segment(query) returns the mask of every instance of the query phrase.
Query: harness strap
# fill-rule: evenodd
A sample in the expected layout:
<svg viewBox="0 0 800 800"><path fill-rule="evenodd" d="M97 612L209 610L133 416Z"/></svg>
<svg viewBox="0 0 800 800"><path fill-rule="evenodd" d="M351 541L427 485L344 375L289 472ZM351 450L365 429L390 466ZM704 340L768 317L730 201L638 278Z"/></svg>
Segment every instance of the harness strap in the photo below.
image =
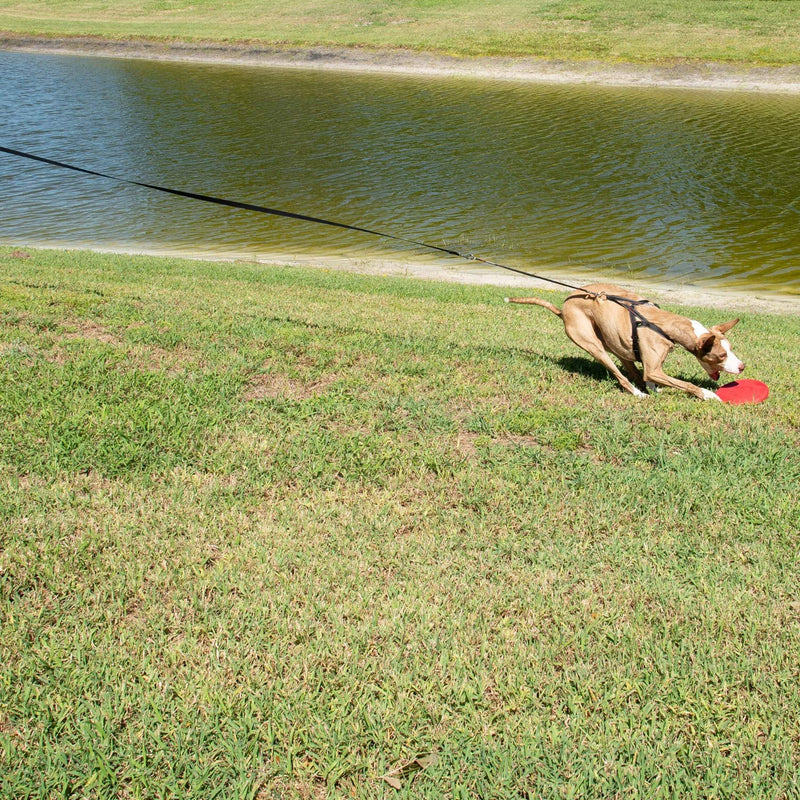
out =
<svg viewBox="0 0 800 800"><path fill-rule="evenodd" d="M634 300L613 295L606 295L607 298L627 309L631 321L632 335L632 347L635 361L642 363L639 339L639 327L647 327L674 344L674 339L665 332L661 327L649 320L636 310L634 306L645 305L651 305L657 308L660 306L646 299L638 300Z"/></svg>
<svg viewBox="0 0 800 800"><path fill-rule="evenodd" d="M641 363L641 355L638 330L641 323L634 313L632 308L629 307L628 310L631 322L632 334L632 345L634 356L634 360Z"/></svg>

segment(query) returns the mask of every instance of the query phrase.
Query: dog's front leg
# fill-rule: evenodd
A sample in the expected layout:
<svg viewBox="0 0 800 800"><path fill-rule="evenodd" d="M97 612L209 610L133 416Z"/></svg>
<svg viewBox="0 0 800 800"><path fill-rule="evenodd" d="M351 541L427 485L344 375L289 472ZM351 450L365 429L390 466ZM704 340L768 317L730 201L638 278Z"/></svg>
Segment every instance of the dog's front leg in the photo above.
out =
<svg viewBox="0 0 800 800"><path fill-rule="evenodd" d="M704 400L720 400L717 394L712 391L699 387L691 383L673 377L666 374L660 366L648 369L645 364L644 375L646 381L662 386L683 390L689 394Z"/></svg>

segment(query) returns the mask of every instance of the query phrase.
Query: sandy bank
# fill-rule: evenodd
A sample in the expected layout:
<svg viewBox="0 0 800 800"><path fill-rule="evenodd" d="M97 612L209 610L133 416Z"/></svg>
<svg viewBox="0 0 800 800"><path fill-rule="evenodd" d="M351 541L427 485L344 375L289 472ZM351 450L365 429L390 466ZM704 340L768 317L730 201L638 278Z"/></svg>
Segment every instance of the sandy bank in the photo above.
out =
<svg viewBox="0 0 800 800"><path fill-rule="evenodd" d="M347 271L365 275L444 281L466 285L504 287L517 294L558 291L567 294L569 289L532 277L525 277L490 266L454 260L450 263L443 259L416 257L403 260L377 257L364 258L327 255L294 256L283 253L264 253L255 257L250 253L222 252L199 249L118 247L67 246L29 243L23 247L16 247L16 254L25 253L24 247L39 249L77 250L219 262L261 264L272 266L303 267L325 270ZM737 312L771 313L800 315L800 297L770 292L757 292L689 284L673 284L657 281L620 279L619 277L585 272L551 274L532 265L525 270L575 286L583 286L593 282L612 282L645 296L665 307L688 306ZM12 256L7 253L0 258Z"/></svg>
<svg viewBox="0 0 800 800"><path fill-rule="evenodd" d="M444 266L441 261L337 258L333 257L297 258L276 255L259 257L258 263L275 265L300 266L351 271L362 274L446 281L463 284L505 287L522 294L541 290L568 293L569 289L532 277L525 277L490 266L454 263ZM636 280L622 280L613 276L584 273L550 275L547 270L541 270L531 267L529 271L575 286L583 286L593 282L612 282L639 293L666 307L685 306L733 311L775 313L800 315L800 298L776 293L746 291L690 285L670 284L656 281ZM208 260L210 256L183 252L184 257ZM220 256L220 260L237 260L229 256Z"/></svg>
<svg viewBox="0 0 800 800"><path fill-rule="evenodd" d="M80 37L56 39L0 33L0 49L36 52L179 61L207 62L348 71L441 75L536 82L724 90L800 93L800 66L770 67L739 67L714 63L658 65L611 64L602 62L562 62L531 58L469 58L428 54L402 50L375 50L364 48L284 48L255 44L163 42L145 40L114 41L91 37Z"/></svg>

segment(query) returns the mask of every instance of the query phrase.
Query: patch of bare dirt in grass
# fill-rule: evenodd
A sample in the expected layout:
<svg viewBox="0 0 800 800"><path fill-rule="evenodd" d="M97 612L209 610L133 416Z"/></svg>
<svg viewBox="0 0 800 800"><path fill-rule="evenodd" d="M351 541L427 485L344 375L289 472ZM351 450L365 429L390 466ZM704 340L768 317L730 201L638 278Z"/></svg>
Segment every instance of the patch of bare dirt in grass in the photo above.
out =
<svg viewBox="0 0 800 800"><path fill-rule="evenodd" d="M261 788L257 796L257 800L282 800L287 797L294 797L300 800L325 800L328 796L326 785L322 778L318 778L306 780L301 779L289 780L282 778L276 778Z"/></svg>
<svg viewBox="0 0 800 800"><path fill-rule="evenodd" d="M540 440L531 435L505 434L498 438L501 443L506 443L521 447L541 447L543 446Z"/></svg>
<svg viewBox="0 0 800 800"><path fill-rule="evenodd" d="M473 459L478 457L478 447L477 442L482 436L485 440L485 435L469 432L459 431L456 440L456 449L461 456L467 459Z"/></svg>
<svg viewBox="0 0 800 800"><path fill-rule="evenodd" d="M122 344L122 339L107 328L91 320L78 320L70 323L70 330L64 330L58 334L58 338L64 340L89 339L114 346L118 346Z"/></svg>
<svg viewBox="0 0 800 800"><path fill-rule="evenodd" d="M5 258L18 259L27 259L31 258L31 254L26 251L20 249L16 249L10 253L0 256L0 258L7 259Z"/></svg>
<svg viewBox="0 0 800 800"><path fill-rule="evenodd" d="M24 746L23 742L24 738L22 731L13 725L9 717L5 714L0 713L0 735L4 735L17 740L17 746Z"/></svg>
<svg viewBox="0 0 800 800"><path fill-rule="evenodd" d="M206 369L208 365L202 358L198 358L196 353L185 347L180 346L174 350L168 350L156 345L147 345L132 351L128 355L131 365L140 370L150 372L166 372L168 376L173 377L183 372L186 368L199 369Z"/></svg>
<svg viewBox="0 0 800 800"><path fill-rule="evenodd" d="M319 396L324 393L329 386L335 382L336 377L330 375L315 379L292 378L282 373L263 373L250 379L244 399L248 401L255 401L273 399L284 399L294 401L299 401Z"/></svg>
<svg viewBox="0 0 800 800"><path fill-rule="evenodd" d="M190 348L181 346L168 350L158 345L150 344L140 344L132 345L109 328L92 320L71 320L64 323L56 330L47 332L48 337L53 341L53 348L42 356L49 362L62 365L68 362L70 355L62 345L66 342L95 341L113 348L129 347L126 353L127 364L132 368L150 372L166 371L170 375L178 374L188 366L201 369L207 366ZM17 327L36 331L40 330L32 318L21 314L16 321ZM1 352L12 349L9 345L2 348Z"/></svg>

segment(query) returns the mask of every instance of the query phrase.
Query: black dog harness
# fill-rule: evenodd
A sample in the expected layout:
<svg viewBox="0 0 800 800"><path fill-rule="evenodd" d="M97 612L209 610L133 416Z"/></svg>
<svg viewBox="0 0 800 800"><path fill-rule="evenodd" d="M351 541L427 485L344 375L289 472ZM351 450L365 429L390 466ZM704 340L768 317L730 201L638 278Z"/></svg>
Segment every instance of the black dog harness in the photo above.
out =
<svg viewBox="0 0 800 800"><path fill-rule="evenodd" d="M641 354L639 340L639 327L647 327L674 344L674 340L659 326L647 319L639 312L635 308L635 306L644 305L650 305L659 308L657 304L645 299L639 300L633 300L617 296L605 295L607 299L609 299L627 309L630 317L632 332L632 347L634 355L634 360L641 363Z"/></svg>

